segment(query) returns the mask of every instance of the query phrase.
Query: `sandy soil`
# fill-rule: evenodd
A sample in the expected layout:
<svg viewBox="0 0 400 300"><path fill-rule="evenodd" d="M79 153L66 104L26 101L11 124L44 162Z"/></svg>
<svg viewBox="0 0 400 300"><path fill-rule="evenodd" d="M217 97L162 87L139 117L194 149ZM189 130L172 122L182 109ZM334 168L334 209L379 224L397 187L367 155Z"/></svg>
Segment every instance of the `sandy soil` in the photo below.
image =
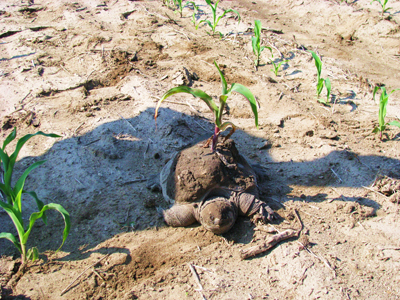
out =
<svg viewBox="0 0 400 300"><path fill-rule="evenodd" d="M87 0L71 1L14 1L0 2L0 101L1 141L17 126L19 136L40 130L63 135L57 139L34 137L22 150L15 171L17 175L35 161L46 159L47 163L32 172L27 182L26 190L35 190L45 203L53 202L62 204L71 214L72 230L61 252L55 253L61 241L63 219L56 213L49 212L48 227L38 220L27 244L40 248L40 260L30 264L27 272L18 279L19 254L8 240L0 240L1 299L349 299L400 299L399 181L400 177L400 129L389 125L382 141L372 131L378 120L378 103L373 101L372 92L375 84L385 84L389 90L399 87L400 51L400 1L389 1L390 11L382 15L378 2L365 1L290 0L222 1L218 12L230 8L238 10L242 18L240 24L228 13L217 27L225 37L209 36L205 25L196 30L191 22L192 9L184 8L183 17L158 1ZM172 154L203 134L213 132L212 117L204 103L184 94L175 95L163 104L156 126L154 119L155 104L165 91L180 84L187 84L217 96L222 87L213 60L221 66L230 84L236 82L248 86L259 101L259 130L255 128L250 107L240 95L234 93L228 101L229 108L224 118L233 122L241 129L233 135L240 152L265 169L266 177L260 186L261 196L283 219L273 225L277 231L300 228L295 216L296 209L304 225L300 238L289 240L252 259L240 260L240 251L264 240L273 234L258 230L245 218L240 218L232 230L222 236L215 235L196 225L189 228L166 228L155 207L168 207L161 195L146 189L146 178L158 172ZM252 29L255 18L262 21L263 44L273 47L274 59L288 60L276 77L271 70L269 50L262 52L262 66L255 71L251 46ZM331 78L333 95L329 107L316 102L316 68L308 50L315 50L323 58L322 76ZM400 91L390 96L386 121L400 118ZM15 232L6 213L0 211L0 232ZM26 221L35 208L33 201L26 196L23 207ZM197 20L211 17L209 8L199 0L200 12ZM189 265L194 266L203 289L199 289Z"/></svg>

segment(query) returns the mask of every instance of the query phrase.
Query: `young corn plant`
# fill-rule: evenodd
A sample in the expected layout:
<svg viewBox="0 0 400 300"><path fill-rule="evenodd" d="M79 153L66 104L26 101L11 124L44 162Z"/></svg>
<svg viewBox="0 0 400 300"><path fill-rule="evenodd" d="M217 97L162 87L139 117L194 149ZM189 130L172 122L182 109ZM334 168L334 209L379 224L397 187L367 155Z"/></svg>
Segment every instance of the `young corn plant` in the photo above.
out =
<svg viewBox="0 0 400 300"><path fill-rule="evenodd" d="M280 70L281 65L288 62L288 60L282 60L277 63L276 64L273 58L274 58L273 51L271 47L265 47L270 50L271 54L270 63L272 64L273 68L274 69L269 69L276 75L274 76L278 76L279 68Z"/></svg>
<svg viewBox="0 0 400 300"><path fill-rule="evenodd" d="M260 65L260 58L261 52L266 48L268 48L272 51L271 47L261 46L261 27L262 29L261 23L259 20L255 20L254 33L256 35L252 37L252 44L253 52L256 56L256 60L254 61L256 70L258 70L258 66Z"/></svg>
<svg viewBox="0 0 400 300"><path fill-rule="evenodd" d="M15 163L20 150L27 141L34 136L39 135L50 137L61 137L55 134L46 134L40 131L34 134L29 134L24 136L18 140L15 150L9 157L5 150L6 146L16 138L16 127L6 138L0 151L0 160L2 168L0 168L0 193L1 191L0 207L4 209L13 222L18 234L18 239L12 233L0 232L0 238L5 238L12 242L21 254L22 266L26 265L27 260L35 261L38 257L38 250L35 246L27 251L26 246L27 242L32 229L36 221L40 218L47 224L46 211L52 208L60 213L64 219L65 227L64 229L62 243L59 249L62 247L70 231L70 218L68 213L60 204L51 203L44 205L35 192L24 190L25 181L30 172L44 163L46 161L40 161L36 162L27 168L18 180L12 186L12 176ZM29 194L36 202L39 211L32 213L29 220L29 224L25 225L22 216L22 195Z"/></svg>
<svg viewBox="0 0 400 300"><path fill-rule="evenodd" d="M324 104L324 105L328 105L329 103L330 96L331 92L331 83L329 77L325 79L321 77L322 63L320 59L316 53L310 50L308 50L312 55L315 61L315 65L317 69L317 101ZM320 98L320 95L323 89L324 85L325 85L327 92L327 96L326 100Z"/></svg>
<svg viewBox="0 0 400 300"><path fill-rule="evenodd" d="M174 1L174 5L178 7L178 10L180 14L181 19L183 15L183 9L185 5L183 5L182 0L172 0Z"/></svg>
<svg viewBox="0 0 400 300"><path fill-rule="evenodd" d="M257 103L254 96L248 88L238 83L233 83L229 89L228 88L226 80L217 63L214 60L214 64L217 68L221 79L222 87L222 93L219 97L219 107L214 101L211 96L199 89L195 89L185 86L178 86L167 91L158 102L155 111L155 120L157 120L158 112L162 102L168 97L178 93L188 93L204 101L214 115L215 119L214 124L215 122L214 132L213 136L207 141L206 146L211 142L211 147L213 152L215 151L220 133L229 127L231 128L230 133L224 138L227 139L235 132L236 126L230 121L222 122L222 117L228 97L234 92L236 92L244 96L248 100L254 115L256 128L258 128L258 118Z"/></svg>
<svg viewBox="0 0 400 300"><path fill-rule="evenodd" d="M186 6L190 6L189 5L193 6L193 10L192 17L191 21L196 28L197 30L196 19L196 15L199 9L199 7L195 4L196 3L192 1L188 1L186 4Z"/></svg>
<svg viewBox="0 0 400 300"><path fill-rule="evenodd" d="M373 129L373 133L375 133L379 132L380 134L380 138L382 141L382 135L385 130L387 125L391 125L396 126L400 128L400 122L396 120L389 122L385 123L386 112L386 108L388 103L389 97L392 93L400 89L396 89L392 90L388 95L384 86L377 86L374 88L373 95L373 99L375 102L375 96L379 89L381 89L381 93L379 105L379 109L378 118L379 126L378 126Z"/></svg>
<svg viewBox="0 0 400 300"><path fill-rule="evenodd" d="M239 24L241 19L239 14L236 10L230 9L225 10L222 15L221 15L217 17L217 10L218 4L220 0L217 1L214 6L212 5L211 0L206 0L206 2L210 7L212 11L213 17L213 22L207 19L205 20L201 20L197 26L196 25L196 29L198 29L199 25L204 22L208 24L211 29L212 33L206 32L211 35L215 35L216 29L217 26L219 22L226 14L230 12L235 13L238 17L238 24ZM219 32L220 37L223 38L223 33Z"/></svg>
<svg viewBox="0 0 400 300"><path fill-rule="evenodd" d="M376 1L377 2L381 5L382 11L382 15L386 12L392 8L390 7L386 7L386 5L388 1L389 0L383 0L383 4L381 0L374 0L369 4L371 4Z"/></svg>

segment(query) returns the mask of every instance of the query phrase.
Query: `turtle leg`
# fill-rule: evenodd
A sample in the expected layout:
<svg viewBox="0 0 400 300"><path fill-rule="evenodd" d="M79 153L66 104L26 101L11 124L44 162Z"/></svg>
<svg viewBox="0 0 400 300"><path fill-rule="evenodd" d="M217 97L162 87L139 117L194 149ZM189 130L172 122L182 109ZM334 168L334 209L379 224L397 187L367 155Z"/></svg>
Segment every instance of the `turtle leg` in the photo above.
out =
<svg viewBox="0 0 400 300"><path fill-rule="evenodd" d="M152 176L151 174L147 180L146 184L146 188L152 191L153 192L160 192L162 189L159 176L161 175L157 174L153 174Z"/></svg>
<svg viewBox="0 0 400 300"><path fill-rule="evenodd" d="M190 225L196 221L193 204L182 204L180 205L176 204L167 210L163 211L163 217L166 223L171 226L176 227L182 227Z"/></svg>
<svg viewBox="0 0 400 300"><path fill-rule="evenodd" d="M251 217L256 224L258 220L262 220L265 223L270 222L275 219L275 212L264 202L257 198L254 194L244 192L236 195L235 199L239 209L240 214Z"/></svg>

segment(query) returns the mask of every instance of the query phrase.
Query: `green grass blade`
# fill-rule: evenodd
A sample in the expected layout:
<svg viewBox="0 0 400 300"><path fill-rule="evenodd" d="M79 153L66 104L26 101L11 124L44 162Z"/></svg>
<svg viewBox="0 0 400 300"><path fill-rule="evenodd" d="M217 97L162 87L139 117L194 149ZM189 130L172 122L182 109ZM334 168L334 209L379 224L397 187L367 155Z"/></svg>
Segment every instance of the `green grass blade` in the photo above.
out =
<svg viewBox="0 0 400 300"><path fill-rule="evenodd" d="M222 95L226 95L228 93L227 88L227 84L226 80L217 63L216 62L215 60L214 63L214 64L217 68L221 79L222 87Z"/></svg>
<svg viewBox="0 0 400 300"><path fill-rule="evenodd" d="M254 96L248 88L240 84L236 83L234 83L228 92L236 92L244 96L249 102L255 118L255 124L258 130L258 118L257 101L256 101Z"/></svg>
<svg viewBox="0 0 400 300"><path fill-rule="evenodd" d="M13 131L9 134L3 143L2 150L4 151L6 146L16 138L16 127L14 127Z"/></svg>
<svg viewBox="0 0 400 300"><path fill-rule="evenodd" d="M191 94L196 97L202 99L213 112L218 111L218 107L210 96L201 90L197 89L195 89L185 86L180 86L173 88L166 92L158 102L156 107L155 114L155 120L157 119L158 115L158 111L163 101L167 98L175 94L180 93L186 93Z"/></svg>
<svg viewBox="0 0 400 300"><path fill-rule="evenodd" d="M61 214L64 219L65 227L64 226L63 236L63 240L61 245L58 249L57 251L62 247L65 241L68 236L70 229L71 226L69 213L64 209L61 205L53 203L48 203L50 204L45 205L40 212L32 213L30 219L29 226L26 232L23 236L22 241L23 244L26 244L27 241L30 233L36 220L42 217L43 213L49 209L53 209L57 211Z"/></svg>
<svg viewBox="0 0 400 300"><path fill-rule="evenodd" d="M14 235L10 233L3 232L1 233L0 234L0 239L3 238L7 239L13 243L14 245L19 251L21 254L22 250L20 244Z"/></svg>

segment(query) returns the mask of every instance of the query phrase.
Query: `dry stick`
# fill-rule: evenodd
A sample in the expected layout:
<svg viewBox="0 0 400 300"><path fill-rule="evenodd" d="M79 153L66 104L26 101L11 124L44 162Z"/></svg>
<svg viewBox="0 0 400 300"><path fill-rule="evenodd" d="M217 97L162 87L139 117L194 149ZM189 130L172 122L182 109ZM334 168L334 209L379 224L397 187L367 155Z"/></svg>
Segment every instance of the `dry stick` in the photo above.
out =
<svg viewBox="0 0 400 300"><path fill-rule="evenodd" d="M93 267L99 263L106 258L109 257L110 254L108 254L106 255L91 265L89 266L73 280L60 294L61 297L76 281L86 272L86 271L92 267Z"/></svg>
<svg viewBox="0 0 400 300"><path fill-rule="evenodd" d="M195 280L199 286L200 289L195 290L198 291L201 295L203 299L206 299L202 292L203 288L202 284L201 283L198 275L193 265L189 264L188 264L191 271Z"/></svg>
<svg viewBox="0 0 400 300"><path fill-rule="evenodd" d="M340 182L344 182L343 181L340 177L333 169L332 167L331 169L332 173L338 178Z"/></svg>
<svg viewBox="0 0 400 300"><path fill-rule="evenodd" d="M119 116L124 120L132 127L135 132L136 130L132 124L120 114L118 113Z"/></svg>
<svg viewBox="0 0 400 300"><path fill-rule="evenodd" d="M241 251L240 250L241 254L240 254L242 259L246 259L254 256L264 252L268 250L280 242L298 235L298 232L294 230L290 229L284 231L269 238L263 242L257 245Z"/></svg>
<svg viewBox="0 0 400 300"><path fill-rule="evenodd" d="M385 195L379 192L374 190L371 188L365 186L361 186L364 188L376 193L381 196L382 196L387 199L390 198Z"/></svg>

